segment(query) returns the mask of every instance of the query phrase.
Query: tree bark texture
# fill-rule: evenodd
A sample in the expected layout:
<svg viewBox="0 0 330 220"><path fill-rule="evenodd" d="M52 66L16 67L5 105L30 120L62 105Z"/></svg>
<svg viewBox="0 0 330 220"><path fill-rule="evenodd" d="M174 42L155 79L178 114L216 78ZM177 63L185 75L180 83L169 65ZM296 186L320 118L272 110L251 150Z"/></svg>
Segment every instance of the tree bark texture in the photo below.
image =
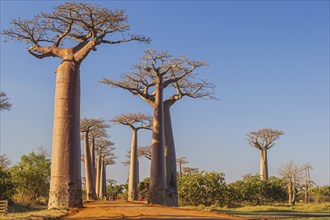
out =
<svg viewBox="0 0 330 220"><path fill-rule="evenodd" d="M106 194L106 166L103 159L102 158L101 167L100 176L99 191L100 195L99 197L100 199L104 199Z"/></svg>
<svg viewBox="0 0 330 220"><path fill-rule="evenodd" d="M129 182L128 185L128 201L131 201L138 200L138 175L139 171L138 168L138 163L137 144L137 129L132 129L132 140L131 145L130 164Z"/></svg>
<svg viewBox="0 0 330 220"><path fill-rule="evenodd" d="M267 154L267 150L263 149L264 150L260 150L260 178L263 180L267 180L268 178L268 167Z"/></svg>
<svg viewBox="0 0 330 220"><path fill-rule="evenodd" d="M94 170L92 166L92 160L91 153L88 136L88 132L84 132L84 152L85 170L85 177L86 195L86 199L89 200L94 200L96 199L95 186L95 182L93 176Z"/></svg>
<svg viewBox="0 0 330 220"><path fill-rule="evenodd" d="M148 202L152 204L166 205L166 188L164 156L164 123L163 110L164 112L163 105L163 94L162 81L159 76L156 85L155 92L156 90L155 101L154 115L153 124L152 145L151 154L151 158L150 181Z"/></svg>
<svg viewBox="0 0 330 220"><path fill-rule="evenodd" d="M99 154L97 161L96 172L96 186L95 184L97 198L100 198L101 197L100 188L100 183L101 173L101 169L102 161L101 163L102 158Z"/></svg>
<svg viewBox="0 0 330 220"><path fill-rule="evenodd" d="M102 198L105 199L106 199L106 165L104 164L102 175L102 183L101 181L102 185Z"/></svg>
<svg viewBox="0 0 330 220"><path fill-rule="evenodd" d="M56 85L54 105L54 122L53 129L52 152L52 160L49 198L48 209L56 208L82 207L81 171L81 164L80 159L81 155L80 142L80 78L79 65L73 61L69 60L63 60L61 64L56 71Z"/></svg>
<svg viewBox="0 0 330 220"><path fill-rule="evenodd" d="M91 164L93 172L92 173L92 177L94 184L95 187L96 183L96 176L95 178L96 171L95 156L95 139L93 138L90 143L91 143L90 146L91 163Z"/></svg>
<svg viewBox="0 0 330 220"><path fill-rule="evenodd" d="M166 181L167 185L166 198L166 205L169 206L178 206L178 201L177 180L176 158L174 139L171 121L170 106L165 104L164 107L164 115L165 137L165 159Z"/></svg>

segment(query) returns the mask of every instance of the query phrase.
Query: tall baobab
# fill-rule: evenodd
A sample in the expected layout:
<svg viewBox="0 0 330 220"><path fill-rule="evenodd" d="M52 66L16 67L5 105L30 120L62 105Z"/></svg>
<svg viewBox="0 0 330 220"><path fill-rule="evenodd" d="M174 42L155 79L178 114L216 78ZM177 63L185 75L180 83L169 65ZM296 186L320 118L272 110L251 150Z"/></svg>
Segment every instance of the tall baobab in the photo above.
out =
<svg viewBox="0 0 330 220"><path fill-rule="evenodd" d="M48 209L57 208L82 207L80 148L80 65L91 51L95 51L98 45L103 44L117 44L132 41L149 42L149 38L128 34L129 26L127 23L127 17L123 10L110 10L93 4L78 2L66 2L53 8L52 12L38 14L31 19L25 19L19 18L11 20L12 27L2 31L2 34L6 35L8 40L14 40L23 42L29 45L28 52L35 57L39 59L50 57L56 57L63 60L56 70L56 87L54 105L54 116L50 191ZM123 36L119 39L110 39L105 37ZM72 45L72 41L77 43L73 46L66 47L63 45Z"/></svg>
<svg viewBox="0 0 330 220"><path fill-rule="evenodd" d="M95 141L99 139L101 139L108 138L108 134L106 133L106 129L110 127L110 125L106 123L103 119L99 119L96 124L94 128L90 133L89 137L90 143L90 152L92 160L93 161L91 163L93 168L94 172L96 168L95 157ZM95 172L94 173L95 175ZM95 178L94 179L95 181Z"/></svg>
<svg viewBox="0 0 330 220"><path fill-rule="evenodd" d="M86 176L85 187L86 185L87 200L92 200L96 199L95 174L95 149L94 145L95 141L94 140L96 135L102 136L106 136L104 129L105 129L110 126L108 126L103 119L98 119L92 118L90 119L86 118L82 118L80 124L80 129L83 134L84 150L85 178ZM92 138L91 145L89 144L90 142L90 138ZM91 133L92 137L89 137Z"/></svg>
<svg viewBox="0 0 330 220"><path fill-rule="evenodd" d="M268 166L267 155L267 151L275 145L275 141L282 135L284 135L284 132L280 130L274 130L269 128L265 128L254 132L250 132L246 135L249 143L252 147L257 148L260 152L260 177L263 181L268 179Z"/></svg>
<svg viewBox="0 0 330 220"><path fill-rule="evenodd" d="M87 200L92 200L96 199L95 186L93 178L93 170L91 162L92 160L90 152L89 139L89 133L92 129L94 125L90 122L93 120L84 118L85 119L81 119L80 126L80 130L83 134L84 152L84 157L83 161L85 165L85 180L86 194Z"/></svg>
<svg viewBox="0 0 330 220"><path fill-rule="evenodd" d="M278 172L287 183L288 197L288 201L290 205L295 205L297 193L297 188L302 180L302 175L304 167L301 167L294 164L293 161L290 161L286 163L281 165Z"/></svg>
<svg viewBox="0 0 330 220"><path fill-rule="evenodd" d="M186 164L189 163L186 159L188 158L185 157L181 157L176 159L176 164L180 165L179 166L179 174L181 178L182 176L182 164Z"/></svg>
<svg viewBox="0 0 330 220"><path fill-rule="evenodd" d="M12 105L9 101L10 100L5 92L0 92L0 111L6 110L10 110Z"/></svg>
<svg viewBox="0 0 330 220"><path fill-rule="evenodd" d="M166 197L167 201L167 205L172 206L178 206L177 178L175 145L172 126L171 117L171 108L176 102L184 97L196 98L211 99L216 99L213 97L214 85L204 80L196 80L196 74L192 71L188 76L178 81L171 85L176 92L164 101L164 111L165 133L165 158L166 170L167 192ZM181 68L177 70L173 70L174 73L179 72L183 70ZM185 59L181 62L190 62Z"/></svg>
<svg viewBox="0 0 330 220"><path fill-rule="evenodd" d="M117 158L111 155L110 156L104 157L103 157L101 169L100 186L99 193L100 191L100 198L105 199L106 197L106 168L108 165L112 165L116 163L115 162L114 159Z"/></svg>
<svg viewBox="0 0 330 220"><path fill-rule="evenodd" d="M167 155L173 159L167 160L164 156L165 141L164 134L164 128L164 101L163 92L165 88L180 84L178 82L190 77L190 75L196 68L207 65L207 63L203 61L193 61L183 57L175 58L167 52L162 52L158 53L153 50L145 50L145 53L139 64L133 66L133 70L129 73L123 74L120 81L113 81L115 80L104 78L101 82L110 86L111 87L117 87L130 91L133 95L137 95L149 104L154 110L152 145L152 152L150 176L149 203L164 205L167 204L167 192L171 191L171 189L167 190L167 183L166 178L176 185L176 180L170 179L175 177L177 175L167 175L167 173L176 173L175 154L174 143L171 148L166 149ZM165 160L166 164L167 169L165 172ZM168 165L167 161L172 161ZM176 201L178 197L174 195Z"/></svg>
<svg viewBox="0 0 330 220"><path fill-rule="evenodd" d="M112 152L115 148L113 147L114 143L109 140L105 139L97 139L95 143L96 148L95 148L97 155L96 177L96 193L98 198L102 198L104 194L104 183L105 161L109 161L110 159L114 160L114 155Z"/></svg>
<svg viewBox="0 0 330 220"><path fill-rule="evenodd" d="M124 125L130 127L132 130L132 138L130 152L130 170L129 174L128 193L128 201L138 200L138 194L139 172L138 154L137 143L137 136L138 130L142 129L146 129L151 130L152 122L152 117L148 115L141 113L132 114L131 112L127 114L122 114L115 117L111 120L113 123L118 124Z"/></svg>
<svg viewBox="0 0 330 220"><path fill-rule="evenodd" d="M310 193L311 183L310 170L313 169L312 165L308 163L307 163L305 164L304 164L303 168L305 172L305 202L308 203L310 202L310 197L311 199Z"/></svg>

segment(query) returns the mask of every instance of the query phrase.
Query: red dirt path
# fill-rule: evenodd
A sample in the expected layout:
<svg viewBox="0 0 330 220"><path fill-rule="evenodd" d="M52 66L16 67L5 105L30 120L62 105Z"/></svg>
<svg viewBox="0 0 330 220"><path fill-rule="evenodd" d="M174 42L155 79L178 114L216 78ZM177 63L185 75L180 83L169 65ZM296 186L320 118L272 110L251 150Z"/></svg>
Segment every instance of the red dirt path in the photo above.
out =
<svg viewBox="0 0 330 220"><path fill-rule="evenodd" d="M87 219L91 220L112 219L175 219L245 219L243 218L225 214L219 214L205 211L185 210L177 208L164 207L158 206L147 205L142 203L135 203L123 201L94 201L96 202L91 202L84 205L85 207L79 209L75 212L61 219Z"/></svg>

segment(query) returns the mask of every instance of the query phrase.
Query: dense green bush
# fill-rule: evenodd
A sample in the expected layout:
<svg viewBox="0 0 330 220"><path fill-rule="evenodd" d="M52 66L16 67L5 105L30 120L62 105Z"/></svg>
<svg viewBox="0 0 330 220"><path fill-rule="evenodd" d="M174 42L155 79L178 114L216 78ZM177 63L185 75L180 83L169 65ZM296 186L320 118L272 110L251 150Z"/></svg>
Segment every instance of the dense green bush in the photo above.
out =
<svg viewBox="0 0 330 220"><path fill-rule="evenodd" d="M18 200L31 203L36 201L40 197L48 197L49 188L50 172L50 161L46 157L45 152L41 152L35 153L34 151L27 155L23 155L20 162L16 165L9 169L12 175L13 181L16 187L16 193L15 198Z"/></svg>
<svg viewBox="0 0 330 220"><path fill-rule="evenodd" d="M185 174L178 178L178 187L179 203L182 205L191 205L196 206L200 205L211 206L209 205L223 206L225 202L225 194L226 188L225 181L223 173L201 171L203 172L198 172L190 174Z"/></svg>
<svg viewBox="0 0 330 220"><path fill-rule="evenodd" d="M316 202L330 202L330 186L328 185L324 185L326 186L318 186L311 189L311 193L312 199Z"/></svg>
<svg viewBox="0 0 330 220"><path fill-rule="evenodd" d="M141 182L138 184L139 199L142 200L147 200L148 198L149 190L150 178L146 177L148 178L146 178Z"/></svg>
<svg viewBox="0 0 330 220"><path fill-rule="evenodd" d="M286 193L285 182L281 179L275 177L271 177L267 180L261 180L259 175L257 174L255 175L248 175L244 176L242 180L237 181L227 185L227 197L226 199L229 206L233 203L235 204L252 205L261 205L269 203L278 202L285 202L287 197Z"/></svg>
<svg viewBox="0 0 330 220"><path fill-rule="evenodd" d="M12 199L12 198L15 193L15 187L11 174L8 170L9 169L1 169L0 172L0 200L3 200Z"/></svg>

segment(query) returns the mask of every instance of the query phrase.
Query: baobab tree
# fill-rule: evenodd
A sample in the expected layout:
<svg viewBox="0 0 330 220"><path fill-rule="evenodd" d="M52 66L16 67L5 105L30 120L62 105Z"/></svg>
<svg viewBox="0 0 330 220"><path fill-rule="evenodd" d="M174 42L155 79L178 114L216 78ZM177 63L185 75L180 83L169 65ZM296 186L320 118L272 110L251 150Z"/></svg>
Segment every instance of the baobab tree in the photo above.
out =
<svg viewBox="0 0 330 220"><path fill-rule="evenodd" d="M196 98L209 99L216 99L213 95L214 89L214 85L206 81L201 79L197 80L195 79L197 75L192 71L188 76L178 81L171 85L175 90L174 94L164 101L164 107L165 141L165 158L166 170L167 192L166 197L167 201L167 205L172 206L178 206L177 176L176 163L175 143L174 140L171 118L171 108L176 102L184 97ZM175 71L182 71L182 69L178 69L180 70Z"/></svg>
<svg viewBox="0 0 330 220"><path fill-rule="evenodd" d="M164 100L163 93L165 88L180 84L179 81L182 81L186 78L193 78L190 74L198 67L206 66L208 64L203 61L193 61L183 57L175 58L167 52L162 52L158 53L153 50L145 50L145 53L139 64L135 65L130 73L123 74L120 81L115 81L106 77L100 82L112 87L116 87L124 89L130 92L134 95L137 95L149 104L154 110L152 145L152 152L150 176L149 203L172 205L173 204L167 202L168 195L172 195L172 189L168 188L167 181L176 185L176 180L171 178L176 178L175 152L174 146L165 150L171 159L169 160L165 160L164 153L165 144L164 131L166 125L164 125ZM177 192L173 197L177 200ZM167 175L167 173L174 173L175 175ZM165 161L166 161L166 173L165 170ZM167 161L171 161L168 165Z"/></svg>
<svg viewBox="0 0 330 220"><path fill-rule="evenodd" d="M314 169L313 168L311 164L307 163L305 163L303 167L303 169L305 173L305 202L308 203L310 202L311 197L310 193L311 183L310 170Z"/></svg>
<svg viewBox="0 0 330 220"><path fill-rule="evenodd" d="M114 158L114 155L112 151L116 148L113 147L114 143L113 142L107 139L97 139L95 143L96 148L95 148L97 155L96 177L96 193L98 198L102 198L103 194L103 183L104 179L103 175L104 169L104 158Z"/></svg>
<svg viewBox="0 0 330 220"><path fill-rule="evenodd" d="M0 92L0 111L6 110L10 110L12 105L9 101L10 100L5 92Z"/></svg>
<svg viewBox="0 0 330 220"><path fill-rule="evenodd" d="M281 165L278 172L283 179L287 182L288 198L288 200L289 204L294 206L296 201L297 192L297 188L300 184L303 178L303 173L304 167L297 166L297 165L292 162L294 161L290 161L286 163Z"/></svg>
<svg viewBox="0 0 330 220"><path fill-rule="evenodd" d="M179 165L179 174L181 178L182 176L182 164L186 164L190 162L188 162L186 157L181 157L176 159L176 164Z"/></svg>
<svg viewBox="0 0 330 220"><path fill-rule="evenodd" d="M129 174L128 193L128 201L138 200L138 194L139 172L139 168L137 142L137 134L140 129L144 129L151 130L152 122L152 116L141 113L130 113L126 114L122 114L115 117L111 120L113 123L127 126L132 129L132 138L130 152L130 170Z"/></svg>
<svg viewBox="0 0 330 220"><path fill-rule="evenodd" d="M88 119L89 118L82 118L80 124L80 129L83 134L84 150L84 154L85 174L86 180L85 184L86 188L87 200L95 200L96 198L95 175L95 147L94 145L95 141L95 137L96 135L104 137L106 134L104 130L110 126L108 125L107 125L103 119L92 118ZM92 139L91 143L92 143L90 146L89 142L90 144L90 139ZM92 135L92 137L90 137L90 132Z"/></svg>
<svg viewBox="0 0 330 220"><path fill-rule="evenodd" d="M275 141L282 135L284 135L284 132L280 130L274 130L269 128L265 128L254 132L250 132L246 135L249 143L252 147L257 148L260 152L260 177L263 181L268 179L268 166L267 155L267 151L271 148L276 144Z"/></svg>
<svg viewBox="0 0 330 220"><path fill-rule="evenodd" d="M102 119L100 119L96 124L94 128L90 133L89 137L90 143L90 148L92 161L91 163L94 170L96 169L95 156L95 141L99 139L104 139L108 138L108 133L107 135L106 129L110 127L110 125ZM95 172L94 173L95 175ZM95 178L94 179L95 181Z"/></svg>
<svg viewBox="0 0 330 220"><path fill-rule="evenodd" d="M106 168L108 165L112 165L116 163L115 162L114 159L117 157L111 156L107 156L109 157L104 157L103 160L101 170L100 187L101 198L105 199L106 197Z"/></svg>
<svg viewBox="0 0 330 220"><path fill-rule="evenodd" d="M16 18L11 20L12 27L1 31L2 34L6 35L8 40L14 40L23 42L29 45L28 52L35 57L39 59L54 57L60 58L62 61L56 70L56 87L54 105L54 116L50 191L48 209L57 208L82 207L80 149L80 65L90 52L95 50L101 44L118 44L131 41L136 41L148 43L150 39L142 36L127 34L129 27L127 23L127 17L123 10L110 10L93 4L78 2L66 2L55 7L51 13L39 13L31 19ZM111 39L106 37L112 37L117 36L123 36L119 39ZM77 44L72 46L72 41Z"/></svg>

